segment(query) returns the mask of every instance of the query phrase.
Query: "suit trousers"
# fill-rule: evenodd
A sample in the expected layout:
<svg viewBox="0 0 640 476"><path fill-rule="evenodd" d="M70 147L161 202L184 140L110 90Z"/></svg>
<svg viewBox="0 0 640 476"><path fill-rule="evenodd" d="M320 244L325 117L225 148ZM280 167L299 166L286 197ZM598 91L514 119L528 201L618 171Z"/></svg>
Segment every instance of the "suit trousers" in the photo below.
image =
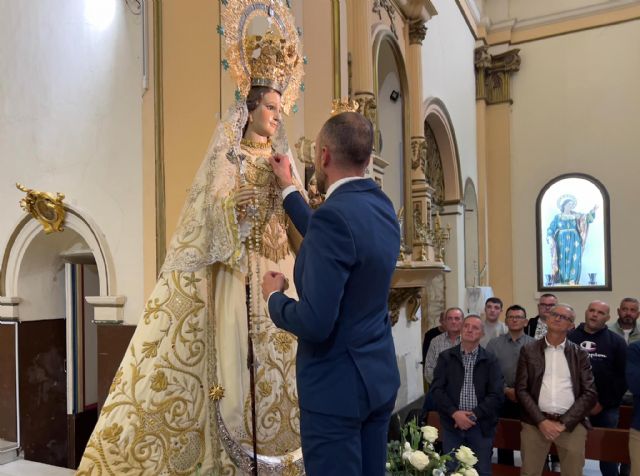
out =
<svg viewBox="0 0 640 476"><path fill-rule="evenodd" d="M629 434L629 452L631 460L631 469L630 476L640 476L640 431L632 428Z"/></svg>
<svg viewBox="0 0 640 476"><path fill-rule="evenodd" d="M587 431L583 424L578 424L572 432L563 431L553 442L558 450L562 476L582 476L585 462L585 447ZM523 422L521 432L522 476L537 476L541 475L551 444L537 427Z"/></svg>
<svg viewBox="0 0 640 476"><path fill-rule="evenodd" d="M358 393L359 400L360 416L352 418L318 413L305 410L301 401L300 427L305 471L307 476L384 476L387 451L387 438L390 419L395 403L396 395L379 408L371 409L364 384L360 378Z"/></svg>

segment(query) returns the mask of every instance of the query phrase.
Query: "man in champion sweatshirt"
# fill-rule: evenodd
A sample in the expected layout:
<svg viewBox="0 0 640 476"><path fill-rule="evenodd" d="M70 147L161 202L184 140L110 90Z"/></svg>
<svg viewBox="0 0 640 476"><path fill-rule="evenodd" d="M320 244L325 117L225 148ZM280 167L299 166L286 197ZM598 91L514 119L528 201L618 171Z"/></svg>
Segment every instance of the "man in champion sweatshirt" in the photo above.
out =
<svg viewBox="0 0 640 476"><path fill-rule="evenodd" d="M591 412L590 421L596 427L617 428L621 399L627 388L625 379L626 345L624 339L607 328L606 324L610 317L609 305L602 301L592 301L585 312L585 322L580 324L578 328L568 334L567 338L581 347L589 355L599 400ZM603 476L619 476L618 463L608 462L600 462L600 469Z"/></svg>

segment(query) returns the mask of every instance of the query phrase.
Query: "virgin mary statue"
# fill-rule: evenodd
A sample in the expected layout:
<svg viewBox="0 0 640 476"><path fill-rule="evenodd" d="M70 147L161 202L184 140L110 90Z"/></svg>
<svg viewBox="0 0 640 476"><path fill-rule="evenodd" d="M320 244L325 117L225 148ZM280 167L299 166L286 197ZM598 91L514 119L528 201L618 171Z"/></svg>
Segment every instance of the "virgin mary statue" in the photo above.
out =
<svg viewBox="0 0 640 476"><path fill-rule="evenodd" d="M128 475L257 474L302 474L297 393L295 383L296 338L272 325L259 289L259 280L265 270L278 270L291 277L295 257L287 233L293 231L282 208L280 190L267 158L274 153L289 153L281 122L281 112L288 112L298 95L302 73L301 47L289 8L276 1L231 0L222 8L226 54L241 97L219 124L189 192L161 272L114 380L78 469L78 475ZM255 16L267 18L269 30L258 36L246 33Z"/></svg>

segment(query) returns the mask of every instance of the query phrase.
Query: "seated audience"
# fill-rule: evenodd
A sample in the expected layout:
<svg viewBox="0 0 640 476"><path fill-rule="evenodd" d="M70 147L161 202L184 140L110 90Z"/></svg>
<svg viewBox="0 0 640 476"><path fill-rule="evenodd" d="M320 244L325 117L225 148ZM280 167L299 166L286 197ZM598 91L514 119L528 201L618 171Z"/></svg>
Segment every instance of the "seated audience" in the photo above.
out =
<svg viewBox="0 0 640 476"><path fill-rule="evenodd" d="M526 310L517 304L509 307L506 312L506 323L509 333L493 338L486 346L487 351L495 355L499 363L504 379L504 391L505 399L500 412L500 417L515 419L520 419L521 409L516 397L515 388L516 369L521 348L528 343L534 342L534 338L525 334L524 329L527 323ZM512 450L498 449L498 463L514 466L514 458Z"/></svg>
<svg viewBox="0 0 640 476"><path fill-rule="evenodd" d="M484 334L480 342L481 346L486 347L489 341L495 337L506 334L507 330L506 324L500 321L500 314L502 313L503 305L502 300L496 297L491 297L486 300L485 305L484 316L485 318L483 323L484 329Z"/></svg>
<svg viewBox="0 0 640 476"><path fill-rule="evenodd" d="M608 304L602 301L592 301L585 312L585 322L579 325L578 328L568 334L567 338L585 350L589 356L593 372L598 399L596 404L590 413L590 421L593 426L608 428L617 428L618 424L620 403L627 388L625 379L626 345L623 339L607 328L606 324L610 317L610 308ZM603 476L619 476L619 463L600 461L600 470Z"/></svg>
<svg viewBox="0 0 640 476"><path fill-rule="evenodd" d="M440 417L442 429L443 451L447 453L461 445L465 445L472 449L478 458L476 469L481 476L490 476L492 451L499 410L503 400L503 380L499 365L495 357L479 345L483 332L483 325L479 316L471 315L465 318L462 333L461 343L440 353L435 369L432 387L433 398Z"/></svg>
<svg viewBox="0 0 640 476"><path fill-rule="evenodd" d="M516 376L516 393L523 410L521 438L521 448L523 463L521 474L525 476L541 476L552 441L558 450L563 476L582 476L585 458L585 450L587 417L597 401L597 394L588 355L575 344L565 338L573 327L575 312L571 306L560 303L551 309L546 318L547 333L543 338L522 348L519 359Z"/></svg>

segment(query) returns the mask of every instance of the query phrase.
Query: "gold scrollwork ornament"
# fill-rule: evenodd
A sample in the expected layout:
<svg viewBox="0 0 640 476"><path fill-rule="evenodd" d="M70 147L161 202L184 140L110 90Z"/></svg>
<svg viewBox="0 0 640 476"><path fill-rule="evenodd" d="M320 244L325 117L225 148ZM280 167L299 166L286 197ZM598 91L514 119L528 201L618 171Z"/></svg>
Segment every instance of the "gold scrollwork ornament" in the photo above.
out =
<svg viewBox="0 0 640 476"><path fill-rule="evenodd" d="M27 194L19 203L22 209L42 224L46 234L64 231L63 223L65 218L65 212L63 200L66 196L60 192L55 194L48 192L43 192L30 189L19 183L16 183L16 187Z"/></svg>

